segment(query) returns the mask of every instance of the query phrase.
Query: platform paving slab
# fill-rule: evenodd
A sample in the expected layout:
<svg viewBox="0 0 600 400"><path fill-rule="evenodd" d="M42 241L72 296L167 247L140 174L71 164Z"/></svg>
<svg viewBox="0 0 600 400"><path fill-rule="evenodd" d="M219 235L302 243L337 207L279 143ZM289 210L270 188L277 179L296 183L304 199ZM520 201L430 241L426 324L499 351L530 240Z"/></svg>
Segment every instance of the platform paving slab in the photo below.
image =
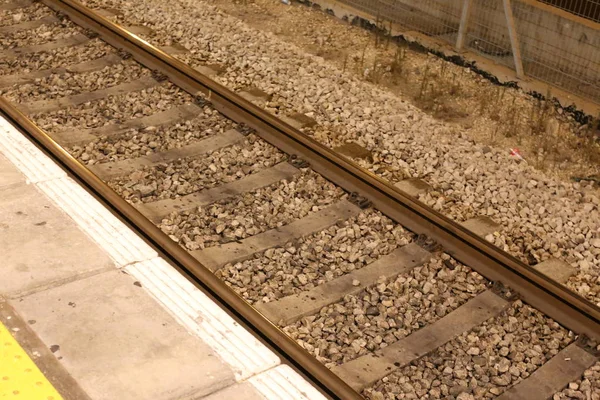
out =
<svg viewBox="0 0 600 400"><path fill-rule="evenodd" d="M0 153L0 191L5 188L16 185L25 183L25 178L17 168L8 160Z"/></svg>
<svg viewBox="0 0 600 400"><path fill-rule="evenodd" d="M3 325L10 332L4 339L0 338L0 399L8 398L21 399L42 399L47 400L51 397L55 400L91 400L64 368L51 351L39 338L34 331L36 320L25 321L20 317L6 300L0 297L0 330ZM36 367L17 365L27 360L33 363ZM43 378L33 372L36 370L43 374ZM15 360L15 355L21 352L20 359ZM60 394L51 392L56 389ZM1 371L5 366L4 373Z"/></svg>
<svg viewBox="0 0 600 400"><path fill-rule="evenodd" d="M33 185L22 184L0 188L0 249L2 249L2 279L0 279L0 295L13 296L17 293L22 293L57 284L100 271L114 268L114 263L91 239L86 236L64 212L57 207Z"/></svg>
<svg viewBox="0 0 600 400"><path fill-rule="evenodd" d="M51 348L70 374L93 399L151 399L156 400L187 399L197 399L220 390L235 383L233 371L216 355L210 347L190 334L180 325L128 275L118 270L113 270L25 296L13 301L13 306L24 320L36 320L35 331L42 341Z"/></svg>
<svg viewBox="0 0 600 400"><path fill-rule="evenodd" d="M264 398L256 389L252 384L245 382L230 386L224 389L210 395L202 399L204 400L264 400Z"/></svg>

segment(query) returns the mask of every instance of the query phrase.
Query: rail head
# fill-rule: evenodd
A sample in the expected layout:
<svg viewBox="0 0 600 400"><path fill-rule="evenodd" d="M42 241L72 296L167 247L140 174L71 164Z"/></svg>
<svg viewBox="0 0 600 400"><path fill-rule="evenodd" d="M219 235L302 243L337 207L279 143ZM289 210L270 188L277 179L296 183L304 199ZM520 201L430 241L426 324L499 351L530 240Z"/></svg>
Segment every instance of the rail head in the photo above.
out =
<svg viewBox="0 0 600 400"><path fill-rule="evenodd" d="M96 14L75 0L42 0L49 6L66 14L77 23L96 32L110 44L129 53L139 62L168 76L174 84L193 94L204 93L218 110L238 123L245 123L254 128L262 138L291 155L295 155L309 162L312 168L349 192L358 192L370 200L376 208L396 221L417 233L430 236L443 246L445 250L459 260L493 281L498 281L518 292L524 300L575 332L600 340L600 308L476 235L455 222L403 193L384 180L314 140L275 116L269 113L121 27Z"/></svg>
<svg viewBox="0 0 600 400"><path fill-rule="evenodd" d="M45 4L71 18L74 22L99 34L106 42L130 54L140 63L169 77L173 83L194 95L203 93L220 112L239 123L245 123L254 128L261 137L291 155L295 155L309 162L312 168L349 192L358 192L369 199L377 209L413 231L430 236L443 246L445 251L491 280L500 282L518 292L524 300L571 330L600 341L600 308L477 236L460 225L398 190L389 183L317 142L296 129L138 37L73 0L42 0ZM358 399L363 398L321 364L249 305L196 260L73 158L46 134L4 99L0 99L0 105L5 115L19 127L99 199L110 206L113 212L137 231L191 281L214 298L226 305L231 314L248 326L299 371L309 378L328 395L335 398Z"/></svg>
<svg viewBox="0 0 600 400"><path fill-rule="evenodd" d="M307 379L328 398L361 400L362 396L344 382L242 298L208 269L164 233L155 225L82 164L74 158L45 132L6 99L0 95L0 116L7 120L23 133L37 146L49 156L92 195L125 224L134 231L185 277L214 301L221 305L225 311L277 354L285 362Z"/></svg>

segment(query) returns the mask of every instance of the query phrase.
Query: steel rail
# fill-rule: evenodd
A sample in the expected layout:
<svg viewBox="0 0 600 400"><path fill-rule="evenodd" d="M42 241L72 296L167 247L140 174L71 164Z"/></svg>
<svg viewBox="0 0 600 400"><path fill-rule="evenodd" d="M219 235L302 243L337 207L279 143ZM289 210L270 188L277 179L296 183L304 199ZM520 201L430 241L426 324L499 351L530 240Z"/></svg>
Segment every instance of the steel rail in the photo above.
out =
<svg viewBox="0 0 600 400"><path fill-rule="evenodd" d="M414 232L430 236L443 246L445 251L491 280L501 282L519 294L523 300L578 334L583 334L600 341L600 308L488 242L446 217L395 188L389 183L317 142L286 123L198 72L182 62L170 56L119 26L98 15L75 0L42 0L49 6L66 14L77 23L96 32L106 41L116 47L128 52L139 62L168 76L173 83L193 94L204 93L218 110L235 121L245 123L253 127L262 138L289 154L293 154L309 162L312 168L349 192L357 192L369 199L377 209Z"/></svg>
<svg viewBox="0 0 600 400"><path fill-rule="evenodd" d="M84 187L116 216L137 233L185 277L214 301L222 305L225 311L251 332L280 357L282 361L290 366L307 379L328 398L347 400L362 400L363 397L327 368L259 312L184 249L171 239L141 213L117 194L105 183L72 156L24 114L0 95L0 114L29 137L32 141L61 166L67 173Z"/></svg>
<svg viewBox="0 0 600 400"><path fill-rule="evenodd" d="M213 300L222 305L227 312L273 350L288 364L312 382L316 388L329 398L340 399L360 400L364 398L339 378L249 304L208 269L164 233L155 225L59 145L45 132L7 100L0 96L0 116L4 117L23 133L27 135L35 144L55 161L73 178L123 222L138 234L184 276Z"/></svg>
<svg viewBox="0 0 600 400"><path fill-rule="evenodd" d="M480 238L454 222L398 190L385 181L313 140L275 117L115 24L100 16L73 0L42 0L45 4L67 15L77 23L93 30L109 43L132 54L134 58L146 66L166 74L172 82L193 94L201 92L207 95L218 110L237 122L244 122L255 128L260 136L289 154L294 154L310 162L312 168L348 191L362 193L382 212L413 231L429 235L443 245L445 251L491 280L502 282L520 294L524 300L568 328L580 334L584 334L596 340L600 340L600 309L593 304ZM139 232L183 273L198 286L219 300L223 300L232 314L244 322L293 365L332 396L345 399L360 398L357 394L313 359L273 325L268 322L185 251L167 237L136 210L119 197L101 181L82 166L22 114L4 100L0 100L0 104L7 117L17 124L94 194L112 209L114 213Z"/></svg>

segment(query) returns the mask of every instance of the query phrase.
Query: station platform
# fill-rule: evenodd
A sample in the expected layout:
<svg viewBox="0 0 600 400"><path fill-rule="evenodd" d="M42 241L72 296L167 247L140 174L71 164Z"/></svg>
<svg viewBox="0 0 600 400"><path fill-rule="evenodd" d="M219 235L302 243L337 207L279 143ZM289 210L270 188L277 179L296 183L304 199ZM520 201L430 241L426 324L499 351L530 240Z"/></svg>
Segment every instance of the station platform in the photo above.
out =
<svg viewBox="0 0 600 400"><path fill-rule="evenodd" d="M14 127L0 116L0 399L54 400L65 399L152 399L156 400L195 399L323 399L323 395L313 387L210 299L182 276L131 230L107 210Z"/></svg>

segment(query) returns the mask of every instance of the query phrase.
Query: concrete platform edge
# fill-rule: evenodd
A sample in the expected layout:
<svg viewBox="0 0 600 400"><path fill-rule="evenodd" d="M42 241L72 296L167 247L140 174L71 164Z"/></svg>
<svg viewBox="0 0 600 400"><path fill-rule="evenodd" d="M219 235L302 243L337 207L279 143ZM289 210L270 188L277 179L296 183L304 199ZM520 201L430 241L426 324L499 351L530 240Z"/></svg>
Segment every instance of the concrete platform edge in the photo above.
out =
<svg viewBox="0 0 600 400"><path fill-rule="evenodd" d="M248 381L267 399L289 399L290 395L299 399L322 399L326 398L308 382L288 366L281 365L277 356L235 321L223 310L161 258L157 258L157 253L91 195L76 183L55 163L6 120L0 117L0 152L25 175L28 184L33 184L44 193L61 209L74 220L76 224L114 260L117 268L125 267L126 272L146 283L145 288L152 296L192 334L206 341L221 358L234 370L237 382ZM185 293L177 293L173 288L185 288Z"/></svg>

